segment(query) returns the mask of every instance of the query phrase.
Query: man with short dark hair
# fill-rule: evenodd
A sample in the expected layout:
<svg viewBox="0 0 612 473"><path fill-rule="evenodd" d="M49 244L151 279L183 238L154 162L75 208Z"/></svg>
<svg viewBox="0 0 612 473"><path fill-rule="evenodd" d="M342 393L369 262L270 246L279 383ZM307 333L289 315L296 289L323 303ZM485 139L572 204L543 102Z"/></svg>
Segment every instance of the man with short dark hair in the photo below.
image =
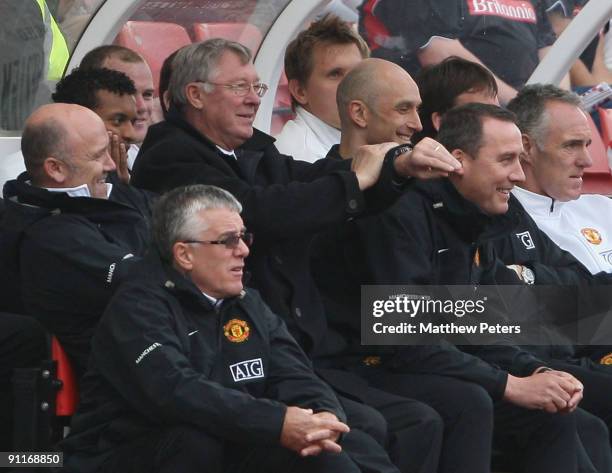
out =
<svg viewBox="0 0 612 473"><path fill-rule="evenodd" d="M350 24L332 15L327 15L321 19L312 23L306 30L301 31L298 35L287 47L285 54L285 70L291 95L292 108L296 114L296 118L287 122L277 137L276 145L280 152L298 159L313 162L326 156L330 148L340 140L340 124L335 99L337 86L348 72L363 59L369 56L369 50L363 39L358 35Z"/></svg>
<svg viewBox="0 0 612 473"><path fill-rule="evenodd" d="M100 116L110 134L111 142L114 148L119 148L119 152L112 151L118 155L112 157L118 165L116 173L127 181L129 177L126 166L129 153L133 152L132 148L136 143L139 135L134 125L137 119L136 96L136 89L131 79L121 72L104 68L96 69L89 69L75 68L56 84L56 91L52 95L53 101L57 103L70 103L80 105L90 109Z"/></svg>
<svg viewBox="0 0 612 473"><path fill-rule="evenodd" d="M230 193L212 186L195 185L170 191L159 200L153 220L153 233L160 259L152 256L142 263L136 275L122 286L110 303L93 340L91 361L85 378L80 408L74 419L70 435L63 445L67 472L204 472L213 473L250 471L320 473L375 471L393 473L397 472L373 440L357 431L349 431L342 408L331 389L315 375L305 354L289 334L284 323L264 303L257 292L243 287L244 262L252 239L240 217L241 205ZM361 470L352 460L351 449L342 450L341 444L353 445L355 435L360 441L356 455L375 458L379 451L383 458L374 470Z"/></svg>
<svg viewBox="0 0 612 473"><path fill-rule="evenodd" d="M419 110L419 114L423 130L414 136L416 143L425 136L435 139L444 114L453 107L473 102L499 105L498 97L498 90L495 78L490 71L480 64L459 57L451 56L437 64L424 67L415 78L421 95L422 102Z"/></svg>
<svg viewBox="0 0 612 473"><path fill-rule="evenodd" d="M80 64L80 69L92 69L107 68L121 72L128 76L134 83L136 88L136 105L137 117L133 124L136 131L135 142L139 145L143 142L150 125L154 123L155 91L151 69L144 58L136 52L128 48L117 45L104 45L93 49L84 56ZM138 153L137 147L133 147L129 154L128 166L131 170Z"/></svg>
<svg viewBox="0 0 612 473"><path fill-rule="evenodd" d="M41 107L29 117L22 136L22 149L27 171L4 186L4 197L7 208L2 220L3 238L2 252L3 270L11 275L12 285L2 288L5 297L14 301L58 337L73 362L78 376L84 372L89 351L90 337L118 280L125 276L133 259L143 255L148 246L151 197L146 193L117 182L110 184L105 180L116 167L109 153L109 137L101 118L89 109L73 104L52 104Z"/></svg>

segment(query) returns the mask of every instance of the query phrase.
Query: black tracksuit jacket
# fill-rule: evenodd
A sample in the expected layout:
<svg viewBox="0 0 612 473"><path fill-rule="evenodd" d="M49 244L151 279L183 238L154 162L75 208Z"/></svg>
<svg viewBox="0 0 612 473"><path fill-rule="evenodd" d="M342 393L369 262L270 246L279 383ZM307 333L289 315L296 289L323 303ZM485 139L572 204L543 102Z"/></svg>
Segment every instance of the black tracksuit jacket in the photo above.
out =
<svg viewBox="0 0 612 473"><path fill-rule="evenodd" d="M0 262L6 283L1 285L2 299L12 311L34 316L50 331L58 337L74 364L78 375L82 375L86 367L90 338L118 282L125 277L132 263L146 252L149 245L150 220L154 195L120 183L114 183L109 200L84 197L71 197L64 193L54 193L28 184L29 177L25 172L16 180L7 182L4 188L5 210L0 231Z"/></svg>
<svg viewBox="0 0 612 473"><path fill-rule="evenodd" d="M291 405L331 412L344 421L345 416L332 390L315 375L306 356L288 332L284 323L265 305L256 291L249 289L238 297L224 300L218 309L187 279L170 267L164 266L152 256L140 263L135 275L121 286L109 304L93 339L89 369L82 382L82 401L72 424L72 432L63 445L71 468L81 472L91 471L115 448L155 430L187 423L232 443L248 445L278 445L286 408Z"/></svg>
<svg viewBox="0 0 612 473"><path fill-rule="evenodd" d="M315 274L336 329L351 334L354 341L359 341L360 284L422 285L493 284L501 282L518 283L514 271L510 270L497 258L491 242L503 237L519 222L514 211L494 218L489 218L460 196L448 180L417 181L386 211L374 216L358 219L317 238L314 262ZM496 399L500 399L504 391L508 373L519 376L530 375L537 367L546 365L533 355L514 346L495 345L479 347L466 354L450 344L440 346L409 346L391 349L379 347L381 353L387 352L388 367L393 370L436 374L455 377L481 385ZM479 265L473 263L477 248L479 252ZM352 346L358 350L358 342Z"/></svg>

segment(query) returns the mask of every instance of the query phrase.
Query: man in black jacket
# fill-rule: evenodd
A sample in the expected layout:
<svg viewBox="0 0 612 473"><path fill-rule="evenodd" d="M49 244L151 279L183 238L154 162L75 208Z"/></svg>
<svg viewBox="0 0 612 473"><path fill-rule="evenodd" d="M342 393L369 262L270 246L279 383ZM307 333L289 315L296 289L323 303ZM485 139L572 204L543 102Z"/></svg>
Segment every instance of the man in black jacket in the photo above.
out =
<svg viewBox="0 0 612 473"><path fill-rule="evenodd" d="M320 160L313 164L294 160L277 152L271 137L253 129L252 124L266 86L260 82L251 60L250 52L242 45L221 39L215 39L182 48L175 57L170 85L171 107L166 121L150 128L135 166L132 181L134 185L160 192L185 184L198 183L212 184L230 191L242 203L244 223L258 236L246 265L252 275L249 284L259 290L266 303L285 320L291 333L313 361L316 369L338 392L376 407L384 414L394 438L399 431L411 431L403 440L397 440L394 458L404 471L435 472L442 438L440 417L428 406L381 392L370 386L361 378L344 370L329 369L330 360L345 352L347 345L342 334L329 329L318 292L310 273L309 250L311 239L318 231L332 227L364 213L375 212L387 206L399 196L409 176L428 177L446 174L459 166L448 153L434 153L437 143L426 139L410 152L385 154L394 145L390 143L362 148L351 161ZM353 424L352 409L347 408L349 419Z"/></svg>
<svg viewBox="0 0 612 473"><path fill-rule="evenodd" d="M344 263L352 266L353 270L344 272L345 276L352 273L359 275L355 285L366 282L384 284L463 284L480 283L484 269L500 263L508 276L516 279L513 273L480 247L489 240L503 235L512 223L512 214L493 219L486 216L506 213L510 187L523 177L517 158L522 150L520 136L511 115L495 107L483 105L485 119L471 119L471 127L458 129L456 133L472 144L470 151L475 152L486 142L496 152L487 149L486 159L461 158L464 164L463 171L443 180L418 183L409 190L387 211L378 216L354 221L355 228L345 230L344 243L323 255L343 254ZM565 384L562 379L574 379L567 374L555 373L534 374L540 371L525 361L534 357L515 347L485 347L475 352L478 356L509 372L502 384L502 393L498 396L488 389L496 403L496 437L505 446L515 444L518 435L523 439L522 454L533 458L526 464L529 472L537 460L544 471L564 469L575 471L571 466L559 464L557 453L576 446L571 436L553 447L542 431L555 432L557 422L565 422L564 416L547 416L515 407L542 408L550 412L565 410L580 383ZM356 75L371 76L367 60L351 72L339 88L338 97L343 118L343 141L335 153L342 157L364 141L374 143L386 139L402 126L403 116L393 111L396 86L386 82L386 87L393 91L385 100L368 100L363 97L382 97L370 91L365 95L349 90L352 84L368 84ZM444 363L435 363L436 358L427 353L435 348L406 347L399 350L394 369L398 371L437 372L442 375L466 379L483 386L487 371L483 366L459 364L461 357L448 352ZM596 464L605 472L610 468L609 451L601 444L607 433L600 421L580 412L580 419L594 431L591 454ZM344 106L356 102L376 109L369 116L384 116L383 122L350 127L347 119L353 115ZM374 379L381 386L405 395L413 388L408 384L401 384L397 375L371 373ZM348 281L342 289L334 288L332 282L343 278L337 273L329 278L327 296L339 306L339 293L345 295L351 285ZM548 379L561 391L549 398L543 377L555 374ZM465 198L461 196L451 183L464 183ZM483 206L483 211L467 200L468 196ZM469 114L464 114L455 124L468 121ZM543 452L539 447L548 443L549 450ZM341 267L341 262L332 263L328 266ZM516 406L500 402L502 397ZM350 234L359 234L358 243ZM365 258L365 268L357 262ZM424 400L429 393L423 393L419 399ZM347 316L340 322L347 324Z"/></svg>
<svg viewBox="0 0 612 473"><path fill-rule="evenodd" d="M111 301L93 340L89 370L84 379L81 403L64 446L66 470L82 473L95 472L244 472L396 472L380 445L359 431L349 431L342 408L332 390L315 375L305 354L288 332L284 323L269 309L254 290L243 290L244 263L252 237L246 230L239 214L242 205L229 193L216 187L197 185L173 190L160 199L154 216L153 231L158 253L143 261L136 276L123 284Z"/></svg>
<svg viewBox="0 0 612 473"><path fill-rule="evenodd" d="M118 280L124 277L133 258L142 256L148 247L151 197L147 193L120 183L108 184L105 179L117 168L109 153L109 137L102 121L94 112L78 105L54 104L44 106L34 112L28 120L22 136L22 149L27 171L17 179L6 183L4 193L6 208L1 230L3 270L11 275L12 285L3 288L3 297L15 302L12 306L24 305L17 313L25 312L37 318L46 328L57 336L74 363L78 376L84 372L93 330Z"/></svg>
<svg viewBox="0 0 612 473"><path fill-rule="evenodd" d="M521 158L526 180L512 190L513 197L509 201L509 211L515 223L490 242L500 260L515 271L501 278L512 284L523 283L559 287L554 294L549 286L546 300L547 310L558 318L562 314L576 326L577 319L586 316L587 324L595 326L605 318L610 306L607 287L611 278L604 273L591 275L582 263L595 261L587 257L581 261L557 245L536 223L529 212L534 211L536 216L544 216L539 224L558 229L556 237L562 239L566 247L597 249L601 255L606 253L604 246L596 240L592 243L579 232L569 232L560 225L562 212L569 209L558 202L559 198L567 200L567 195L578 196L580 182L572 177L581 174L590 161L587 148L590 138L587 122L579 108L579 97L549 84L527 85L507 107L517 115L517 124L521 130L525 152ZM478 64L454 57L420 71L418 80L424 102L419 111L427 136L435 138L445 113L454 107L469 102L497 104L497 89L492 74ZM611 370L607 365L593 362L590 357L598 361L610 355L610 345L597 346L590 344L577 349L566 339L561 343L525 347L531 352L546 362L548 366L571 373L584 384L586 395L580 407L602 418L610 428L612 424L612 403L608 402ZM541 191L533 170L534 157L545 156L537 170L558 200L540 196L522 189ZM597 339L604 343L609 337L610 331L599 325L596 332ZM514 312L529 311L533 303L518 301L513 308ZM588 327L583 333L581 343L593 343ZM601 213L602 209L593 204L590 211ZM549 332L550 339L559 338L559 333ZM585 205L580 215L587 215L589 210ZM550 133L548 128L554 129L558 134ZM525 211L523 205L534 207ZM468 282L460 277L457 282ZM587 196L594 200L602 197Z"/></svg>

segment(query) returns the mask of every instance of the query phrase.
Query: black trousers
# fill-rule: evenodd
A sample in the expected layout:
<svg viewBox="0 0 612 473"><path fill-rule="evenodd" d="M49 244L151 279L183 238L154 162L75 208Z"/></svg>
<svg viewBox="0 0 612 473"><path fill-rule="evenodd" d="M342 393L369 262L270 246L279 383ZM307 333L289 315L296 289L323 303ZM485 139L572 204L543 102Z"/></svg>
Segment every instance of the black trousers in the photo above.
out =
<svg viewBox="0 0 612 473"><path fill-rule="evenodd" d="M602 424L597 418L582 411L571 414L549 414L542 411L527 410L504 402L493 403L487 392L479 386L453 378L434 375L393 373L380 369L362 369L372 383L395 394L413 398L428 404L440 415L444 422L444 438L440 460L439 473L489 473L492 443L513 459L517 472L528 473L552 472L559 473L572 473L593 471L591 464L595 465L597 472L608 471L605 443L608 439L602 436Z"/></svg>
<svg viewBox="0 0 612 473"><path fill-rule="evenodd" d="M438 469L438 473L490 473L491 445L493 426L493 404L488 394L477 385L452 378L433 375L409 374L396 374L383 369L365 367L359 371L375 386L399 396L412 398L429 407L443 427L443 434Z"/></svg>
<svg viewBox="0 0 612 473"><path fill-rule="evenodd" d="M569 372L583 383L584 387L584 397L579 407L601 418L610 430L612 427L612 365L602 365L594 362L586 357L581 359L568 361L552 360L548 361L548 365L558 370Z"/></svg>
<svg viewBox="0 0 612 473"><path fill-rule="evenodd" d="M581 409L571 414L549 414L543 411L529 410L504 402L497 402L495 406L494 444L510 457L517 472L534 473L544 471L590 473L610 473L610 451L605 434L606 430L605 426L599 418Z"/></svg>
<svg viewBox="0 0 612 473"><path fill-rule="evenodd" d="M30 317L10 314L0 313L0 451L12 451L13 413L13 401L11 379L13 370L17 368L27 368L39 366L42 360L48 357L47 352L47 344L45 331L37 321Z"/></svg>
<svg viewBox="0 0 612 473"><path fill-rule="evenodd" d="M350 473L388 471L392 470L374 470L362 469L351 459L345 448L341 454L323 453L317 456L303 458L288 449L272 446L258 446L230 443L190 426L178 426L173 428L152 432L144 437L122 446L114 451L101 468L98 473L187 473L317 473ZM373 440L363 433L353 429L344 440L353 448L357 448L366 452ZM78 460L67 460L67 472L79 472Z"/></svg>
<svg viewBox="0 0 612 473"><path fill-rule="evenodd" d="M602 419L583 409L578 409L575 413L579 442L578 461L579 471L587 473L593 472L598 473L612 473L612 452L608 441L609 435L608 428Z"/></svg>
<svg viewBox="0 0 612 473"><path fill-rule="evenodd" d="M349 426L365 432L385 446L394 465L403 473L437 473L444 427L442 419L435 410L421 402L403 397L369 386L360 388L359 398L370 407L339 395L347 416ZM355 450L346 449L350 456L361 466L363 462L358 462L358 454Z"/></svg>

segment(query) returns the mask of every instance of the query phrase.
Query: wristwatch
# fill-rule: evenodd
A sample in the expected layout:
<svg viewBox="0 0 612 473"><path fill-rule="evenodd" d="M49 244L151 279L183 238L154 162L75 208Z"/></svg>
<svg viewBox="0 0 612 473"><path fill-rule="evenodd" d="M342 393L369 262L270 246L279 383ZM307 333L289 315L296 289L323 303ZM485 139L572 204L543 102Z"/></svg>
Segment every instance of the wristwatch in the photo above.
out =
<svg viewBox="0 0 612 473"><path fill-rule="evenodd" d="M533 271L528 267L523 265L513 264L506 267L515 271L517 275L524 283L529 285L533 285L535 281L535 275Z"/></svg>
<svg viewBox="0 0 612 473"><path fill-rule="evenodd" d="M533 285L535 281L535 275L533 271L528 267L523 265L522 267L520 276L524 283L528 284L529 285Z"/></svg>

